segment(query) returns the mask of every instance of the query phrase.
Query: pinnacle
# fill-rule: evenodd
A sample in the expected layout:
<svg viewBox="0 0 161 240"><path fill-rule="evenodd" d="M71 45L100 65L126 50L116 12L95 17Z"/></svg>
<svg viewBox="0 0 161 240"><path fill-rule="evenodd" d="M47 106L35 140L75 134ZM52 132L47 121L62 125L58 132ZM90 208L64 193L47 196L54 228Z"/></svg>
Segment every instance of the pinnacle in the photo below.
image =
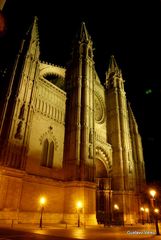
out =
<svg viewBox="0 0 161 240"><path fill-rule="evenodd" d="M80 38L80 40L84 41L88 41L90 38L90 37L87 30L85 23L86 22L82 22L81 25Z"/></svg>
<svg viewBox="0 0 161 240"><path fill-rule="evenodd" d="M38 27L38 17L36 16L35 15L33 23L32 28L33 35L35 39L39 40L39 36Z"/></svg>
<svg viewBox="0 0 161 240"><path fill-rule="evenodd" d="M106 77L108 77L112 74L113 75L114 74L121 75L121 71L118 66L116 61L114 55L111 55L111 57L109 63L108 71L106 73Z"/></svg>
<svg viewBox="0 0 161 240"><path fill-rule="evenodd" d="M115 59L114 55L111 55L109 63L109 66L107 71L106 74L105 86L107 87L109 84L109 82L113 82L114 80L114 76L115 76L121 80L118 81L123 81L122 76L121 68L120 70Z"/></svg>
<svg viewBox="0 0 161 240"><path fill-rule="evenodd" d="M117 63L115 59L114 55L111 55L109 66L109 70L110 68L111 72L115 72L119 70Z"/></svg>

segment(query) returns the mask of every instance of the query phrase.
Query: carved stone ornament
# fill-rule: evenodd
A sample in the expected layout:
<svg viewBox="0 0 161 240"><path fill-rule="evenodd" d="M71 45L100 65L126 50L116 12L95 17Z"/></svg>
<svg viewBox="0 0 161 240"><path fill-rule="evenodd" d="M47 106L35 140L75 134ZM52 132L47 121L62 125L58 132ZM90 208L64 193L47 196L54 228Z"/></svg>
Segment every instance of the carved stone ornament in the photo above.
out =
<svg viewBox="0 0 161 240"><path fill-rule="evenodd" d="M56 137L55 138L53 130L51 126L49 126L48 130L41 135L39 139L40 143L40 146L46 138L47 139L50 141L53 141L54 142L55 150L58 148L58 143Z"/></svg>

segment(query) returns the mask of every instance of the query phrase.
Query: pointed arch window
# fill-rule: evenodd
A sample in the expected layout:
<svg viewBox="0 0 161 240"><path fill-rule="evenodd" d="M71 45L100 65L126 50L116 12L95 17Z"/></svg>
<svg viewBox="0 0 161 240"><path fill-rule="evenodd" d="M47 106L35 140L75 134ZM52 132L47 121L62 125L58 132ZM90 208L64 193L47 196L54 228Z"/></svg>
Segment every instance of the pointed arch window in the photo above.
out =
<svg viewBox="0 0 161 240"><path fill-rule="evenodd" d="M44 166L46 166L48 154L48 149L49 143L47 139L45 139L43 146L42 157L42 161L41 165Z"/></svg>
<svg viewBox="0 0 161 240"><path fill-rule="evenodd" d="M54 154L54 145L53 140L50 144L49 150L49 154L48 159L47 166L51 168L53 164Z"/></svg>
<svg viewBox="0 0 161 240"><path fill-rule="evenodd" d="M41 166L42 166L46 167L51 168L53 167L54 155L54 143L53 141L49 142L48 139L45 139L43 145L42 153L42 157Z"/></svg>

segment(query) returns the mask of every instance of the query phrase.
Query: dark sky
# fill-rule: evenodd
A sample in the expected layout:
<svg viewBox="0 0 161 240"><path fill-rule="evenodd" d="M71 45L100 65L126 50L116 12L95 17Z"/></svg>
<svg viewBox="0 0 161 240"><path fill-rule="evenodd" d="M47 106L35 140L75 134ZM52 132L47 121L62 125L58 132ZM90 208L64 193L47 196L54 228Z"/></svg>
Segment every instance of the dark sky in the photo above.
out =
<svg viewBox="0 0 161 240"><path fill-rule="evenodd" d="M125 89L129 100L137 121L142 138L144 151L144 156L148 181L156 180L161 180L161 170L160 166L161 158L161 119L160 115L161 109L161 32L161 2L153 0L133 0L129 1L119 0L98 1L88 0L71 0L58 1L52 0L8 0L5 5L4 12L7 24L6 34L0 39L1 43L1 50L5 55L5 60L1 58L1 61L12 61L12 57L16 53L20 39L33 21L33 16L37 15L39 20L39 27L41 54L41 59L58 65L65 66L70 57L72 42L78 30L79 31L81 22L85 21L87 29L93 40L95 51L95 65L102 82L104 82L105 72L107 69L110 55L114 54L117 62L121 69L125 80Z"/></svg>

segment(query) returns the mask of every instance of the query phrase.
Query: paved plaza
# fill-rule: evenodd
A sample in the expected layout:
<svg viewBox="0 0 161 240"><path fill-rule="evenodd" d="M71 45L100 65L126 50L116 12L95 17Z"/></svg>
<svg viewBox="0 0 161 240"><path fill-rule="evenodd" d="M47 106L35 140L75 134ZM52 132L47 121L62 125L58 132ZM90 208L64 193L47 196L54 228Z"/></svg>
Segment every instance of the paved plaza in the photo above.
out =
<svg viewBox="0 0 161 240"><path fill-rule="evenodd" d="M155 225L150 225L150 224L120 227L114 226L110 226L104 227L103 225L97 226L87 226L84 228L83 226L79 228L75 226L67 226L62 224L60 225L45 225L41 230L37 224L17 224L13 225L7 224L0 224L0 240L59 240L64 239L62 240L76 239L103 240L107 239L112 240L118 239L120 240L133 239L154 240L161 239L161 235L156 235Z"/></svg>

